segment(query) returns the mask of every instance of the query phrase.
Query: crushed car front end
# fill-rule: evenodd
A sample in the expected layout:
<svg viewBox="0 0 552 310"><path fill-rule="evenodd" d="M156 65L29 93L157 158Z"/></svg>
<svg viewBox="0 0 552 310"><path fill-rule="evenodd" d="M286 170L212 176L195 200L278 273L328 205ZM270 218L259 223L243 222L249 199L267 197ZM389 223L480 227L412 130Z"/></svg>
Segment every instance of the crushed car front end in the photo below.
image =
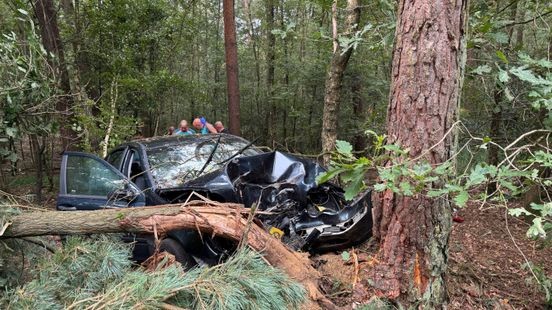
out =
<svg viewBox="0 0 552 310"><path fill-rule="evenodd" d="M319 252L338 250L359 244L371 237L372 225L372 208L369 190L350 202L345 201L342 189L332 183L316 184L316 177L325 170L315 161L280 152L270 152L238 157L227 162L219 169L193 179L176 188L158 189L159 195L172 202L184 201L193 192L200 193L216 201L241 203L246 206L263 212L257 216L267 231L280 238L285 243L297 250Z"/></svg>

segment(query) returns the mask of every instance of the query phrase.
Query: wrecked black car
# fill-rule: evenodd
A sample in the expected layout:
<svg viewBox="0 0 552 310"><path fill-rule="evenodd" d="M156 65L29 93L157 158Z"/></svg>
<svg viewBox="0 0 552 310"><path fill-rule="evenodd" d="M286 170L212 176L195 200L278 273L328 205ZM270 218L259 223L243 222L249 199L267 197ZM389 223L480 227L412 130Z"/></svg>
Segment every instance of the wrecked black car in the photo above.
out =
<svg viewBox="0 0 552 310"><path fill-rule="evenodd" d="M199 197L196 193L215 201L240 203L266 212L257 216L268 231L296 250L319 252L342 249L360 243L370 237L372 223L370 193L366 192L350 203L345 202L342 189L330 183L316 185L315 177L326 170L314 161L279 152L263 152L246 140L232 135L217 134L213 135L160 137L134 141L120 145L109 153L105 161L93 155L76 152L63 153L57 209L62 211L149 206L172 203L180 203ZM219 261L231 247L228 241L203 237L194 231L173 231L161 243L160 248L174 254L179 261L194 264L198 261L211 264ZM126 235L127 241L135 242L135 259L139 261L148 257L153 251L153 238L149 236Z"/></svg>

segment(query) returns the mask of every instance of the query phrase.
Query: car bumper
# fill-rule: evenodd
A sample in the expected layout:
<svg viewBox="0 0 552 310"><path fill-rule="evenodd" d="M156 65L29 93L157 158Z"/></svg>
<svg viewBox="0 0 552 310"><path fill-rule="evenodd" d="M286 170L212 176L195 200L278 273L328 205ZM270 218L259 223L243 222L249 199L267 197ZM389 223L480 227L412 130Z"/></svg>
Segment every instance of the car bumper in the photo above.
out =
<svg viewBox="0 0 552 310"><path fill-rule="evenodd" d="M300 231L307 235L305 244L302 250L312 250L318 252L323 252L339 250L360 244L368 239L372 236L372 215L371 192L366 191L352 203L336 213L332 214L327 214L323 213L315 217L309 218L308 214L303 216L296 226L296 231Z"/></svg>

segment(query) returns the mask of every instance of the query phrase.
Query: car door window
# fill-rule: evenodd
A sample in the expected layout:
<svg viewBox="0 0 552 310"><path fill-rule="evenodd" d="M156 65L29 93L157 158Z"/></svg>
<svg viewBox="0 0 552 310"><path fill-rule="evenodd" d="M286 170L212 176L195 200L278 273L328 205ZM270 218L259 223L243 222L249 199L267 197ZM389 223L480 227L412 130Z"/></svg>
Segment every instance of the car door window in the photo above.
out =
<svg viewBox="0 0 552 310"><path fill-rule="evenodd" d="M111 168L106 164L92 157L78 156L70 156L67 158L66 171L66 186L67 194L72 195L106 196L111 192L117 189L123 189L126 181Z"/></svg>
<svg viewBox="0 0 552 310"><path fill-rule="evenodd" d="M144 174L144 170L142 165L141 162L139 153L135 150L131 149L128 156L127 157L126 164L127 168L125 169L126 173L125 174L128 178L132 180L134 178L138 175L142 175Z"/></svg>
<svg viewBox="0 0 552 310"><path fill-rule="evenodd" d="M111 165L119 170L121 170L121 164L123 160L124 156L124 153L125 149L121 149L123 150L117 150L111 153L107 156L106 161L110 163Z"/></svg>
<svg viewBox="0 0 552 310"><path fill-rule="evenodd" d="M140 155L138 151L132 148L129 153L127 167L128 165L127 172L127 176L132 182L136 184L139 189L144 190L148 187L146 179L147 179L145 170L141 161Z"/></svg>

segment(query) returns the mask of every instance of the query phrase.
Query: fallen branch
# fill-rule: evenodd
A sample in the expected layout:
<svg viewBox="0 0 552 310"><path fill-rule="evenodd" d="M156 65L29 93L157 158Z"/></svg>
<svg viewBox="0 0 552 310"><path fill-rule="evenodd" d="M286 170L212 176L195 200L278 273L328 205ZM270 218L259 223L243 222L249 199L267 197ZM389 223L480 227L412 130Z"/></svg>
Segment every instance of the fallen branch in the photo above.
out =
<svg viewBox="0 0 552 310"><path fill-rule="evenodd" d="M56 211L24 213L10 219L11 225L7 227L1 238L6 238L48 235L64 235L126 232L153 234L155 229L160 236L170 231L188 229L198 230L202 233L239 241L248 229L247 243L251 248L264 254L266 261L275 267L279 268L292 278L302 284L308 292L310 300L318 303L325 308L336 308L318 289L319 272L310 265L310 260L303 254L291 250L277 239L269 235L264 229L253 223L249 225L245 216L251 211L238 204L200 201L194 201L184 205L164 205L151 207L120 209L109 209L94 211Z"/></svg>
<svg viewBox="0 0 552 310"><path fill-rule="evenodd" d="M358 257L356 253L354 247L351 252L353 254L351 255L354 263L353 272L352 287L353 291L358 281L360 268L359 266L359 262Z"/></svg>
<svg viewBox="0 0 552 310"><path fill-rule="evenodd" d="M57 249L56 247L51 245L47 243L48 242L39 238L31 237L22 237L21 239L28 242L44 248L52 253L54 253Z"/></svg>

